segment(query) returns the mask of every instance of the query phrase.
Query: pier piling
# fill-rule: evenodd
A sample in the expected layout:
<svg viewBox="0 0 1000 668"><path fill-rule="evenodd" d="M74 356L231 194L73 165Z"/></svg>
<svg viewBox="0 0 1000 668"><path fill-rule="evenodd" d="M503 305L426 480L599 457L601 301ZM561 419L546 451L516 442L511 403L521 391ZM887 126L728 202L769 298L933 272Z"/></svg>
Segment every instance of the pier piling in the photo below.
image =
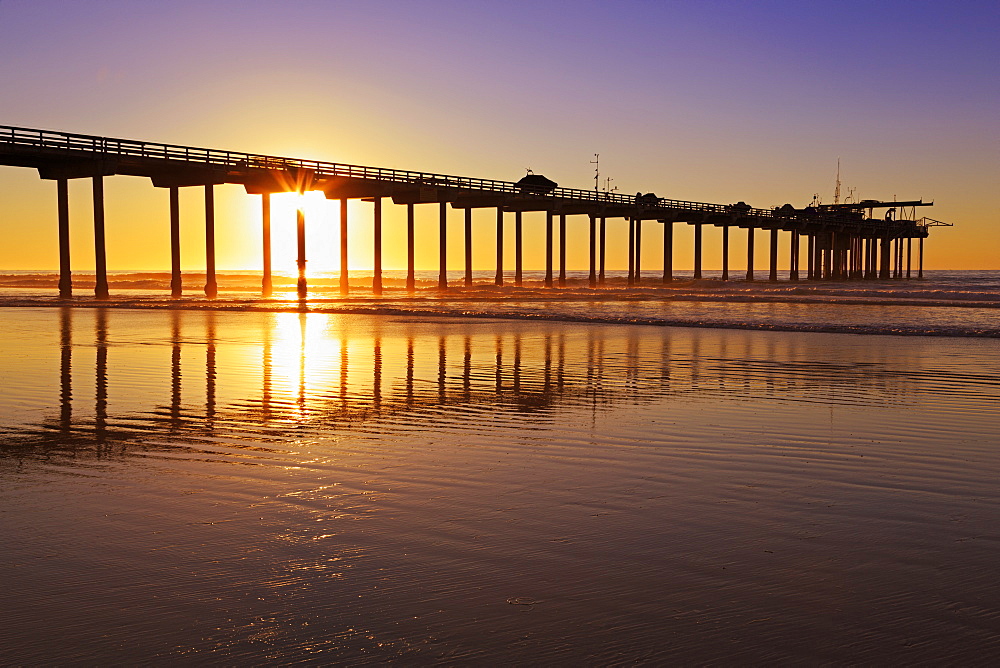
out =
<svg viewBox="0 0 1000 668"><path fill-rule="evenodd" d="M95 298L101 300L110 298L107 274L105 221L104 186L103 176L94 176L92 180L94 223L95 265Z"/></svg>
<svg viewBox="0 0 1000 668"><path fill-rule="evenodd" d="M373 202L373 294L379 295L383 294L382 271L382 198L379 196L374 196Z"/></svg>
<svg viewBox="0 0 1000 668"><path fill-rule="evenodd" d="M703 224L699 222L694 225L694 279L702 279L702 230Z"/></svg>
<svg viewBox="0 0 1000 668"><path fill-rule="evenodd" d="M271 242L271 194L265 191L262 195L262 266L262 296L265 298L271 297L273 292L272 273Z"/></svg>
<svg viewBox="0 0 1000 668"><path fill-rule="evenodd" d="M297 268L298 272L297 285L297 294L300 300L305 300L307 296L306 265L305 215L301 205L296 211L297 254Z"/></svg>
<svg viewBox="0 0 1000 668"><path fill-rule="evenodd" d="M496 272L494 282L496 286L504 286L503 264L504 260L504 213L502 207L498 206L496 210Z"/></svg>
<svg viewBox="0 0 1000 668"><path fill-rule="evenodd" d="M439 203L439 266L438 289L444 291L448 289L447 268L447 204L443 201Z"/></svg>
<svg viewBox="0 0 1000 668"><path fill-rule="evenodd" d="M179 203L179 188L173 185L169 190L171 260L171 298L178 298L182 296L181 268L180 263L180 236Z"/></svg>
<svg viewBox="0 0 1000 668"><path fill-rule="evenodd" d="M473 263L472 258L472 208L466 208L464 212L464 260L465 270L464 281L465 287L471 287L473 284L472 267Z"/></svg>
<svg viewBox="0 0 1000 668"><path fill-rule="evenodd" d="M212 299L216 298L218 294L218 288L216 274L215 224L214 186L210 184L205 186L205 231L206 253L206 282L204 288L204 292L207 298Z"/></svg>
<svg viewBox="0 0 1000 668"><path fill-rule="evenodd" d="M68 180L60 177L57 182L58 243L59 247L59 267L60 275L58 288L60 299L68 299L72 297L72 287L70 251L69 211L68 192Z"/></svg>
<svg viewBox="0 0 1000 668"><path fill-rule="evenodd" d="M348 198L340 198L340 294L345 297L350 291L349 276L348 247Z"/></svg>
<svg viewBox="0 0 1000 668"><path fill-rule="evenodd" d="M523 240L522 235L523 228L522 219L522 211L518 209L515 213L515 286L522 287L523 269L523 248L522 244Z"/></svg>
<svg viewBox="0 0 1000 668"><path fill-rule="evenodd" d="M665 220L663 223L663 266L662 281L665 285L673 280L672 271L673 225L673 220Z"/></svg>

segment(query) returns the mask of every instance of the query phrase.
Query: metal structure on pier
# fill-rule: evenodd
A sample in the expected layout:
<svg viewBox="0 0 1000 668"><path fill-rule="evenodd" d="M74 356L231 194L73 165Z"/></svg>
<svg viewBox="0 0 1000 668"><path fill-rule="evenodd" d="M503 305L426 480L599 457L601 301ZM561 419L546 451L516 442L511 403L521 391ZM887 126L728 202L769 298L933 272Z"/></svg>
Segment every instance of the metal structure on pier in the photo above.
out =
<svg viewBox="0 0 1000 668"><path fill-rule="evenodd" d="M181 297L179 222L179 188L205 188L206 296L216 297L218 290L215 274L214 185L241 184L248 194L262 194L263 295L271 294L270 194L322 190L327 198L341 201L341 292L348 293L347 200L362 199L373 203L374 259L373 292L382 293L382 203L385 198L407 207L408 290L414 290L415 204L437 204L440 211L440 289L447 289L445 230L448 206L465 211L465 286L472 286L472 210L485 207L496 211L497 255L495 285L504 285L503 233L505 213L514 213L515 251L514 285L522 285L523 212L545 212L545 287L566 285L566 216L585 215L589 218L589 285L596 288L604 283L606 219L623 217L629 221L628 285L641 281L640 253L643 221L656 221L664 226L662 282L673 281L673 223L694 225L694 279L702 278L703 226L708 225L722 228L723 281L729 279L729 230L747 229L747 280L754 280L754 230L770 231L769 280L778 281L779 232L789 233L788 280L800 280L802 236L806 237L806 278L811 280L882 279L912 277L912 239L918 239L917 278L923 274L923 243L930 227L948 224L926 217L916 218L916 208L932 205L923 201L887 202L864 200L858 203L758 209L744 203L718 204L663 198L650 193L632 195L560 187L538 174L513 182L271 156L0 125L0 165L37 169L41 178L56 180L59 229L60 297L72 295L69 248L68 179L88 178L93 180L96 272L95 297L108 298L104 226L104 176L125 175L150 178L154 186L170 190L171 248L171 295ZM307 297L305 227L304 214L299 210L297 225L298 296ZM558 275L554 267L554 220L557 215L560 246Z"/></svg>

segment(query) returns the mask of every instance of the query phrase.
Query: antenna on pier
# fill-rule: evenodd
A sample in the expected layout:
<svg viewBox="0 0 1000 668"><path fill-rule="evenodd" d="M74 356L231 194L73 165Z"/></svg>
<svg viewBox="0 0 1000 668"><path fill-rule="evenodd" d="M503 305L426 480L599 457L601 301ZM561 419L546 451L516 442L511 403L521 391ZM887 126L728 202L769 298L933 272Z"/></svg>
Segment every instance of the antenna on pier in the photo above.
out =
<svg viewBox="0 0 1000 668"><path fill-rule="evenodd" d="M834 204L839 204L840 202L841 187L840 172L840 159L838 156L837 163L837 172L835 189L834 196Z"/></svg>
<svg viewBox="0 0 1000 668"><path fill-rule="evenodd" d="M599 154L595 152L594 156L595 160L590 161L591 164L595 164L595 174L594 178L595 182L595 193L599 192L600 175L599 168Z"/></svg>

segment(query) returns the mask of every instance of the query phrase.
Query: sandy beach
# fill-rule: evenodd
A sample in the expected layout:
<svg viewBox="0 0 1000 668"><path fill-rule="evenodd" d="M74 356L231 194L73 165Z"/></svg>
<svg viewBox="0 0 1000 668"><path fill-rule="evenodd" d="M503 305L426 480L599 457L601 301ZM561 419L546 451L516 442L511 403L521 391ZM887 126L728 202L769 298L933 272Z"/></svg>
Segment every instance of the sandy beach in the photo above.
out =
<svg viewBox="0 0 1000 668"><path fill-rule="evenodd" d="M756 331L384 315L28 307L0 309L7 342L0 395L0 519L7 573L0 655L2 663L321 662L332 655L346 663L791 663L980 662L1000 655L995 557L1000 455L996 448L1000 368L996 339Z"/></svg>

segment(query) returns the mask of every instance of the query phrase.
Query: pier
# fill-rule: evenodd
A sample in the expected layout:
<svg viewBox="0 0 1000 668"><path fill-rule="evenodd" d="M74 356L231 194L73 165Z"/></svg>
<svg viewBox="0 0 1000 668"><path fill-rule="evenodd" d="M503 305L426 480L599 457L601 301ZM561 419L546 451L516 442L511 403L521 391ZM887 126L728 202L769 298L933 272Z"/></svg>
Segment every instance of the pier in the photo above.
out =
<svg viewBox="0 0 1000 668"><path fill-rule="evenodd" d="M662 227L662 262L658 280L663 283L674 281L673 224L680 223L694 226L694 279L701 279L705 226L721 229L722 280L729 280L730 238L746 229L746 281L756 280L755 230L768 230L767 281L799 281L804 264L805 280L875 280L923 278L924 242L931 227L949 224L926 217L917 218L917 209L934 204L920 200L893 202L871 200L796 208L789 204L771 209L754 208L745 203L717 204L663 198L651 193L630 195L561 187L540 175L530 174L516 182L343 164L0 125L0 165L37 169L41 178L55 181L58 227L59 297L71 298L69 179L93 180L96 299L109 298L104 223L104 176L123 175L151 178L152 186L169 190L171 265L170 293L175 298L182 296L181 277L179 189L203 188L205 195L206 298L216 298L214 185L240 184L249 195L260 195L263 257L261 295L271 296L271 193L322 191L328 199L340 200L340 292L349 293L347 202L353 198L371 203L374 246L373 294L382 294L382 202L407 207L407 291L415 291L415 235L435 232L415 228L415 205L437 205L439 213L439 290L448 290L446 232L449 206L464 213L464 287L472 287L472 216L475 209L495 210L497 252L494 285L505 285L503 238L512 213L515 244L513 285L522 286L524 269L522 254L526 236L545 248L544 288L556 289L566 287L567 216L586 216L589 222L586 244L589 251L588 286L595 289L605 285L607 219L619 218L628 221L628 286L652 281L643 277L640 259L644 222ZM307 299L305 214L299 209L296 224L299 299ZM523 213L544 212L544 231L525 230ZM787 266L779 267L779 247L788 244ZM556 230L558 234L558 269L555 264Z"/></svg>

